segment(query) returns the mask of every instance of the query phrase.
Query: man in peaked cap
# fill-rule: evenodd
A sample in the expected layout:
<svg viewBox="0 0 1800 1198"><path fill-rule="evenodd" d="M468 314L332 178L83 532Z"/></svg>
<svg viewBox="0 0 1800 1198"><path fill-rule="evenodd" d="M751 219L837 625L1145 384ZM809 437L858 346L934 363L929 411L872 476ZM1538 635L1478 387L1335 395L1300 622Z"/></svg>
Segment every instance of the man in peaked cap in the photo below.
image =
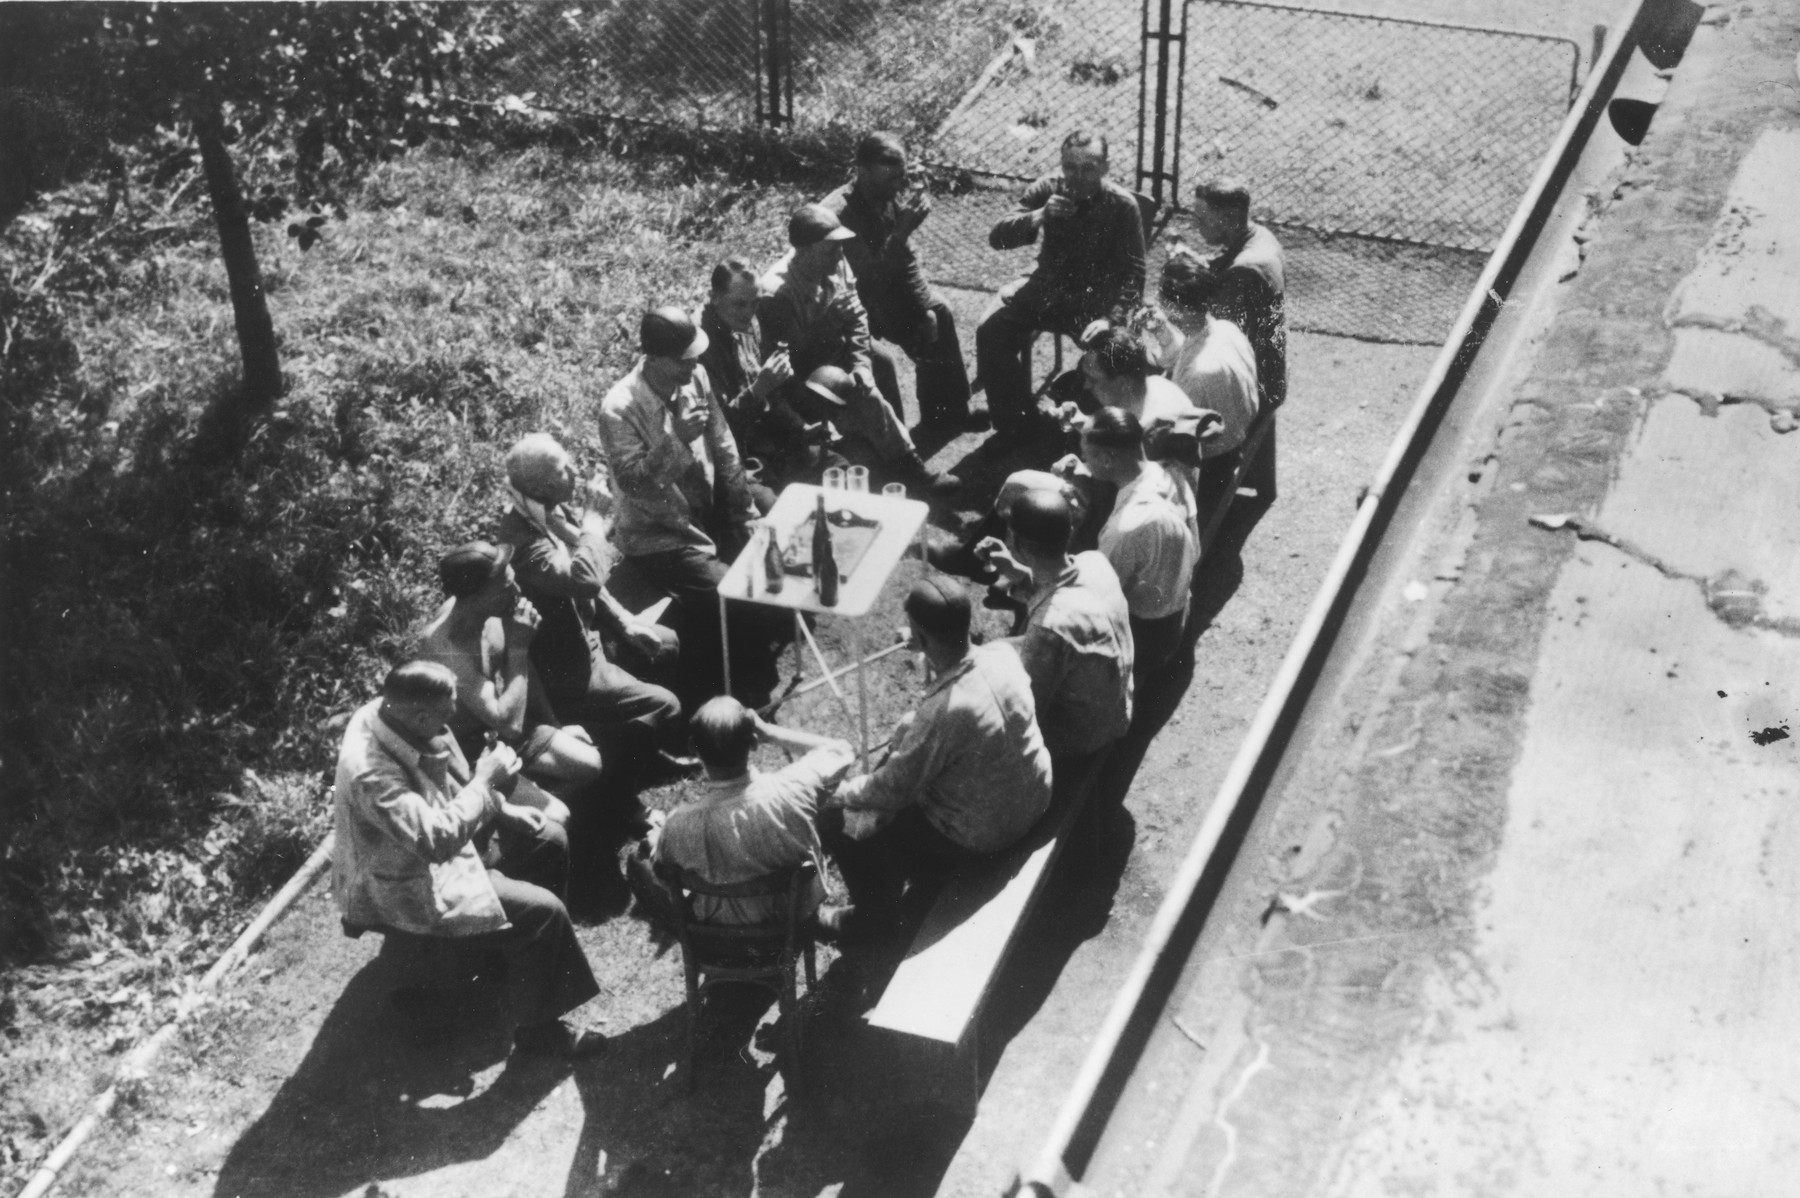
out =
<svg viewBox="0 0 1800 1198"><path fill-rule="evenodd" d="M796 379L787 392L796 410L811 420L826 419L849 422L854 428L839 426L842 433L859 433L894 479L915 488L933 490L954 489L957 479L930 470L919 455L905 426L893 360L872 344L868 316L859 299L856 282L845 261L845 248L856 237L828 207L809 203L796 209L788 221L792 256L763 282L768 293L757 312L767 347L786 346ZM835 416L812 397L821 393L804 385L820 367L830 366L848 375L848 386L834 389L845 411Z"/></svg>
<svg viewBox="0 0 1800 1198"><path fill-rule="evenodd" d="M598 423L616 493L615 545L645 577L671 596L683 614L684 674L697 690L718 694L722 680L718 583L727 571L727 562L747 543L750 525L757 517L736 443L705 371L697 366L709 340L689 314L675 306L648 309L640 321L640 361L603 399ZM785 614L739 605L732 611L734 643L749 648L778 638L789 629Z"/></svg>

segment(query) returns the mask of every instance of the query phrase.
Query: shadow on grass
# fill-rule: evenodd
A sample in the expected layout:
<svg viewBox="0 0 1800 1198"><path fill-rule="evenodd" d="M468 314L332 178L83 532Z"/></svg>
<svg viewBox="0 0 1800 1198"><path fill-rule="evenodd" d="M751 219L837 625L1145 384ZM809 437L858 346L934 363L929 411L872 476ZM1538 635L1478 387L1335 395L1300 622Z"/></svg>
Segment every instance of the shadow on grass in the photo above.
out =
<svg viewBox="0 0 1800 1198"><path fill-rule="evenodd" d="M505 1059L509 1040L492 1004L477 993L450 1027L428 1029L408 1024L391 1006L387 996L402 980L401 968L386 950L353 977L315 1037L308 1054L262 1114L229 1151L214 1189L219 1198L296 1198L340 1194L370 1183L488 1157L567 1075L569 1064L552 1057L517 1057L478 1093L479 1074ZM655 1034L654 1025L624 1037ZM605 1069L604 1059L582 1068Z"/></svg>

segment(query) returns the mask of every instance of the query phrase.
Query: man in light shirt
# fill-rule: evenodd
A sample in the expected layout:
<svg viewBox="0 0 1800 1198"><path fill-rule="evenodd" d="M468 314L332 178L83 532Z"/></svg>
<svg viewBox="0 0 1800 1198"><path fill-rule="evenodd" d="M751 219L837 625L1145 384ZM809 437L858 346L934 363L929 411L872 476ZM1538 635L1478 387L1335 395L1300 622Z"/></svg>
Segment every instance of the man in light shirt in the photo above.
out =
<svg viewBox="0 0 1800 1198"><path fill-rule="evenodd" d="M1036 721L1031 682L1012 644L1003 641L977 647L970 644L971 604L961 585L941 575L916 582L904 603L910 636L933 669L934 677L917 709L900 719L885 759L872 771L842 784L830 805L843 808L843 823L821 821L828 849L838 861L861 921L869 908L892 904L908 883L936 875L960 861L1004 851L1025 836L1047 810L1051 795L1051 760Z"/></svg>
<svg viewBox="0 0 1800 1198"><path fill-rule="evenodd" d="M692 741L706 773L697 797L676 807L651 835L653 859L682 867L719 886L746 882L813 859L819 869L808 913L824 900L825 860L814 818L855 760L850 743L768 723L736 700L722 695L702 705L689 722ZM706 922L751 925L781 917L779 897L715 899L696 895L695 914ZM757 744L770 744L802 756L777 771L763 773L750 764L749 757Z"/></svg>
<svg viewBox="0 0 1800 1198"><path fill-rule="evenodd" d="M459 937L493 945L506 955L510 1006L516 1020L515 1048L584 1057L605 1050L604 1035L570 1026L561 1018L599 993L562 899L568 877L568 844L564 831L537 811L516 806L510 798L519 777L519 758L503 743L485 749L471 768L448 730L457 707L457 678L445 665L414 660L389 671L380 697L355 712L345 730L335 771L333 891L343 919L351 927L434 937Z"/></svg>
<svg viewBox="0 0 1800 1198"><path fill-rule="evenodd" d="M1202 443L1202 474L1219 473L1207 463L1226 458L1240 448L1261 408L1256 356L1246 335L1234 324L1212 313L1218 288L1215 274L1191 251L1179 249L1172 253L1162 272L1160 294L1168 310L1154 312L1151 334L1158 341L1158 357L1172 382L1180 388L1195 407L1216 412L1222 421L1218 435Z"/></svg>
<svg viewBox="0 0 1800 1198"><path fill-rule="evenodd" d="M1109 407L1096 411L1083 433L1083 460L1087 473L1116 487L1116 500L1098 536L1098 549L1113 567L1127 602L1133 646L1134 690L1138 696L1175 656L1185 630L1193 574L1200 556L1200 531L1193 492L1178 472L1144 458L1142 427L1134 416L1119 408Z"/></svg>
<svg viewBox="0 0 1800 1198"><path fill-rule="evenodd" d="M991 562L1012 595L1025 603L1024 632L1013 638L1029 678L1045 743L1058 761L1098 751L1125 733L1131 721L1133 648L1127 603L1112 565L1097 550L1068 554L1075 518L1063 494L1048 489L1028 491L1011 505L1006 542L991 538L976 549Z"/></svg>

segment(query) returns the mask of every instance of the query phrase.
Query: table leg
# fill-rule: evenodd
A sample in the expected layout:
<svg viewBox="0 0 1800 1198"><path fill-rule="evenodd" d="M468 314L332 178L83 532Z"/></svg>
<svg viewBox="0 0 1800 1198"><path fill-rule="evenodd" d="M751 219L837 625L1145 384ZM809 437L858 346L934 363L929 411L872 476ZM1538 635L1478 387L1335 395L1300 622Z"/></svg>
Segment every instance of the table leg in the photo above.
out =
<svg viewBox="0 0 1800 1198"><path fill-rule="evenodd" d="M722 592L719 599L722 663L724 694L730 695L732 691L727 610L729 602Z"/></svg>
<svg viewBox="0 0 1800 1198"><path fill-rule="evenodd" d="M861 651L860 641L856 647L856 673L858 690L861 757L861 767L864 774L870 771L869 752L868 702L865 675L867 663Z"/></svg>

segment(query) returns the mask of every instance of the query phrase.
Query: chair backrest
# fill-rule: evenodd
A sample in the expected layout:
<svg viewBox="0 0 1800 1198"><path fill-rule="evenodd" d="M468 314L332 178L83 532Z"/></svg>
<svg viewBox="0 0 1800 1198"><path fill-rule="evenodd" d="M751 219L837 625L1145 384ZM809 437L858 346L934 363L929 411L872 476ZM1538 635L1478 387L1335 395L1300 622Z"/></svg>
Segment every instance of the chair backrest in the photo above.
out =
<svg viewBox="0 0 1800 1198"><path fill-rule="evenodd" d="M677 935L687 949L692 952L700 941L721 941L740 946L756 943L797 945L812 880L816 875L816 865L810 861L739 883L713 883L694 872L667 862L658 862L654 870L671 893ZM758 924L730 924L709 922L696 917L691 906L695 895L721 899L784 898L778 918Z"/></svg>

